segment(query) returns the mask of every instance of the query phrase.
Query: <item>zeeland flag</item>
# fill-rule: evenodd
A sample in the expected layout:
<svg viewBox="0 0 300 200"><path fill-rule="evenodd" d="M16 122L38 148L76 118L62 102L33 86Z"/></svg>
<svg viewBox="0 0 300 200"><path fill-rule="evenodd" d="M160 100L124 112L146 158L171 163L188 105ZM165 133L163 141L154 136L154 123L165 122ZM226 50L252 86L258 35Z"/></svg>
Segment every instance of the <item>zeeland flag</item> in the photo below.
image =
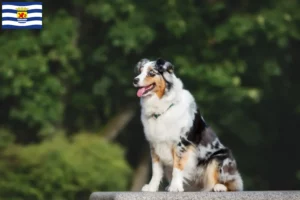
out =
<svg viewBox="0 0 300 200"><path fill-rule="evenodd" d="M42 3L40 2L2 2L2 29L41 29L42 27Z"/></svg>

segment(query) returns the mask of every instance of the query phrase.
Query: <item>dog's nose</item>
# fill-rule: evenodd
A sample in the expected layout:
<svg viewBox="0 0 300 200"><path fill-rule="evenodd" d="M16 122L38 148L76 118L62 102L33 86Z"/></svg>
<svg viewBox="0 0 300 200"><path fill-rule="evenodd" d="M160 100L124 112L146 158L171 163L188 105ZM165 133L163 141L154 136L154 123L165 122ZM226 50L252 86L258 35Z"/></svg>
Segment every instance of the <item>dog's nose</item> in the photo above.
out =
<svg viewBox="0 0 300 200"><path fill-rule="evenodd" d="M137 84L139 82L139 78L134 78L133 81L134 84Z"/></svg>

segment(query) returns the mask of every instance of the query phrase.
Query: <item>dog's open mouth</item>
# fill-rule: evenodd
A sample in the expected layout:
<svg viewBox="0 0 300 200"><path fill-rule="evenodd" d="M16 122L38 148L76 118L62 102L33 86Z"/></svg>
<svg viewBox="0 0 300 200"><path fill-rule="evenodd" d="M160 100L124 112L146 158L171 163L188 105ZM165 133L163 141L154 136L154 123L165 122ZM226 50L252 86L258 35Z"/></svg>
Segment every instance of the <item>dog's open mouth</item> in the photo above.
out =
<svg viewBox="0 0 300 200"><path fill-rule="evenodd" d="M140 97L141 97L150 91L155 87L155 83L149 85L148 86L142 87L139 88L137 92L137 96Z"/></svg>

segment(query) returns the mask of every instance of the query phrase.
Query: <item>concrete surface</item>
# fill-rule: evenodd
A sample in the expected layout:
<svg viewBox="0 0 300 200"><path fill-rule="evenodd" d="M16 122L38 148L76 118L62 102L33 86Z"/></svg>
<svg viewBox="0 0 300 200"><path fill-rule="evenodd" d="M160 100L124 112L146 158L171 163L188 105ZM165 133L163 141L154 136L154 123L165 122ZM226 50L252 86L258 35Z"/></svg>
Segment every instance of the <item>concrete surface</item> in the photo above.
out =
<svg viewBox="0 0 300 200"><path fill-rule="evenodd" d="M221 193L213 192L154 192L95 192L90 195L90 200L153 200L151 199L158 200L300 200L300 191L244 191L242 192L219 192Z"/></svg>

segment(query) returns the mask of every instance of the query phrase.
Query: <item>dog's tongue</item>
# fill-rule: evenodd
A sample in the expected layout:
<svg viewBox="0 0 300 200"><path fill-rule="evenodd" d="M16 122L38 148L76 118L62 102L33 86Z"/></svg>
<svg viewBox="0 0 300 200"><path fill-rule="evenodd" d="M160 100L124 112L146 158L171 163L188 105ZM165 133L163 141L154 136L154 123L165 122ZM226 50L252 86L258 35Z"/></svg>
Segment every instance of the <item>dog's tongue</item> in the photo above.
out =
<svg viewBox="0 0 300 200"><path fill-rule="evenodd" d="M141 87L137 92L137 96L140 97L146 92L146 90L152 87L152 85L149 85L145 87Z"/></svg>
<svg viewBox="0 0 300 200"><path fill-rule="evenodd" d="M146 90L146 89L147 88L144 87L140 88L137 92L137 96L140 97L141 97Z"/></svg>

